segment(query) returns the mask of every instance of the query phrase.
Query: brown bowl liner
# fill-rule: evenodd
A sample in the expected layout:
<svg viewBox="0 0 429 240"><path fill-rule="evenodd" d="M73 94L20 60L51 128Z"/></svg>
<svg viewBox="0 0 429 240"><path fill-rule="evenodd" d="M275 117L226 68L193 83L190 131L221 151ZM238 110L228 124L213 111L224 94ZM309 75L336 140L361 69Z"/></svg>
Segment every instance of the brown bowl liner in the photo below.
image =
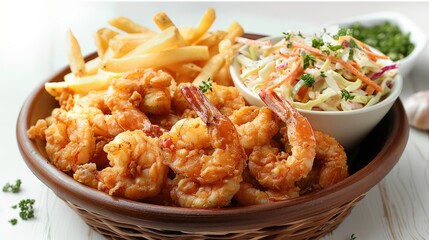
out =
<svg viewBox="0 0 429 240"><path fill-rule="evenodd" d="M403 106L398 98L392 108L358 148L349 153L349 177L334 186L287 201L252 206L215 209L194 209L150 204L114 197L81 184L48 162L43 142L29 140L25 132L39 119L48 116L58 104L45 90L43 82L34 90L23 105L17 120L16 130L18 145L24 160L32 172L60 198L66 202L87 224L101 234L114 239L164 239L168 238L181 239L250 239L254 238L285 239L317 239L335 229L350 213L353 207L365 196L368 191L385 177L399 160L408 141L409 127ZM47 81L62 81L64 75L70 71L66 67ZM249 33L247 36L255 39L262 36ZM95 53L86 58L90 59L96 57Z"/></svg>

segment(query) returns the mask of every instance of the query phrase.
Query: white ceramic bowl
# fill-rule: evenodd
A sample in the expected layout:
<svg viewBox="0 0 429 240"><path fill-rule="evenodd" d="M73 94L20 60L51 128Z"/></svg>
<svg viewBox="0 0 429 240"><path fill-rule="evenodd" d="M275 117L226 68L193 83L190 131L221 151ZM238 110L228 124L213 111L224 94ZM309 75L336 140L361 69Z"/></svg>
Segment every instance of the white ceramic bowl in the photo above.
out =
<svg viewBox="0 0 429 240"><path fill-rule="evenodd" d="M410 33L410 39L414 46L414 50L406 57L398 61L400 74L403 76L407 75L412 69L418 57L422 52L426 45L427 39L423 31L410 20L402 14L395 12L384 11L382 12L376 12L364 15L356 16L344 19L339 20L331 23L326 24L327 28L338 26L344 28L351 26L354 23L359 22L363 26L367 26L367 27L376 25L381 24L387 21L393 24L398 26L403 33Z"/></svg>
<svg viewBox="0 0 429 240"><path fill-rule="evenodd" d="M364 137L368 135L373 128L377 125L390 109L400 94L403 86L403 79L399 73L393 82L393 86L391 91L383 100L376 104L367 108L349 111L317 111L298 109L298 111L306 117L310 122L315 130L319 130L334 137L343 145L346 150L352 150ZM265 105L256 93L253 92L245 86L240 76L240 65L234 57L234 59L230 68L230 72L235 85L250 105L259 106L263 106ZM275 37L260 38L264 40L270 40L274 43L280 40L282 37L277 36Z"/></svg>

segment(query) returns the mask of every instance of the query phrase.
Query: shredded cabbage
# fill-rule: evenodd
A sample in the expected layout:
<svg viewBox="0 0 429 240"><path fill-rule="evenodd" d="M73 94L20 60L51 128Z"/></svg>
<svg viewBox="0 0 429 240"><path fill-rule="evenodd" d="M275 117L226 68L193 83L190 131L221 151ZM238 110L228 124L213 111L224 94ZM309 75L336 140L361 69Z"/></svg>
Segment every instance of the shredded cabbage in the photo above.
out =
<svg viewBox="0 0 429 240"><path fill-rule="evenodd" d="M295 107L302 109L328 111L348 111L367 107L378 103L390 90L391 84L396 76L398 66L385 56L375 53L366 45L350 36L340 36L324 33L320 36L304 36L300 34L286 33L285 38L274 44L261 46L250 46L240 51L237 60L241 67L241 76L245 85L257 94L261 89L270 88L280 94L293 103ZM306 81L305 76L301 78L304 74L311 75L311 81ZM291 74L298 64L301 64L297 73Z"/></svg>

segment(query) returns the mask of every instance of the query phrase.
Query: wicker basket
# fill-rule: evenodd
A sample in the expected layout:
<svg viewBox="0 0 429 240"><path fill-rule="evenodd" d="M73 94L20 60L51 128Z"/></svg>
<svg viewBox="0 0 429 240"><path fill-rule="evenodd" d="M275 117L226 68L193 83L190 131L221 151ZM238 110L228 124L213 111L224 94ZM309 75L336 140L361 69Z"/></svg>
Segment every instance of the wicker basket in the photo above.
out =
<svg viewBox="0 0 429 240"><path fill-rule="evenodd" d="M317 239L335 229L350 213L352 209L366 194L374 186L387 175L400 158L407 142L409 128L404 109L399 98L390 111L371 133L360 148L349 154L349 164L350 176L334 186L287 201L244 207L233 207L222 209L193 209L155 205L113 197L78 183L73 178L57 169L48 162L43 144L27 139L26 130L39 119L48 116L57 103L44 89L44 83L37 87L24 104L17 121L17 135L18 145L24 160L33 173L59 197L84 219L86 223L104 236L115 239L259 239ZM62 81L64 75L70 71L67 67L47 81Z"/></svg>
<svg viewBox="0 0 429 240"><path fill-rule="evenodd" d="M337 207L328 209L323 209L324 211L304 219L282 223L268 227L262 228L257 228L241 229L236 231L214 232L192 231L194 232L173 231L157 228L151 228L139 225L118 222L115 220L80 207L70 202L66 202L86 223L99 233L107 237L114 239L151 239L155 240L170 239L269 239L288 239L292 240L313 239L319 239L324 235L334 230L350 213L352 209L366 194L363 194L353 200Z"/></svg>

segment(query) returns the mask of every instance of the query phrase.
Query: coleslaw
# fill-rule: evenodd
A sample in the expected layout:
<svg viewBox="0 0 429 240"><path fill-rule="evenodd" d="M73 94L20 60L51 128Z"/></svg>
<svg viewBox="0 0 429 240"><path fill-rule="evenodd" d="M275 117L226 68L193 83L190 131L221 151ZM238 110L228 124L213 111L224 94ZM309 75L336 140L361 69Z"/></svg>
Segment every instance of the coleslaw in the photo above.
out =
<svg viewBox="0 0 429 240"><path fill-rule="evenodd" d="M365 44L347 34L347 30L341 29L338 34L332 35L325 32L320 35L307 36L290 32L284 33L282 38L276 44L268 40L251 40L243 38L236 38L237 42L243 43L246 47L241 48L236 59L241 67L240 75L243 82L252 92L258 94L259 90L267 88L275 91L293 103L296 108L309 110L332 111L347 111L369 107L381 101L390 91L399 67L384 55L377 53Z"/></svg>

